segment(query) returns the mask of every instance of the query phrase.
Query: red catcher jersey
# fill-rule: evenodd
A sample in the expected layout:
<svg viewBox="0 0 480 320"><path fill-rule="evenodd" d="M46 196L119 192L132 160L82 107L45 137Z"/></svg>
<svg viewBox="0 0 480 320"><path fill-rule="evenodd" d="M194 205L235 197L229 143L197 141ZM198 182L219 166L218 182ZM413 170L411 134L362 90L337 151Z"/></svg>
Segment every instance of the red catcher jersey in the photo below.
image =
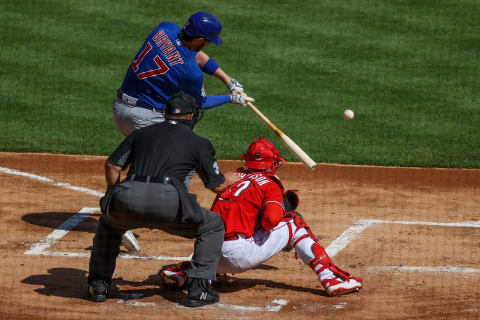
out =
<svg viewBox="0 0 480 320"><path fill-rule="evenodd" d="M236 171L243 177L238 181L229 187L220 195L215 200L212 206L211 210L221 215L225 225L225 236L236 234L242 234L248 238L252 236L260 223L263 215L263 208L268 203L276 203L283 208L283 188L278 177L269 175L262 172L249 172L243 168Z"/></svg>

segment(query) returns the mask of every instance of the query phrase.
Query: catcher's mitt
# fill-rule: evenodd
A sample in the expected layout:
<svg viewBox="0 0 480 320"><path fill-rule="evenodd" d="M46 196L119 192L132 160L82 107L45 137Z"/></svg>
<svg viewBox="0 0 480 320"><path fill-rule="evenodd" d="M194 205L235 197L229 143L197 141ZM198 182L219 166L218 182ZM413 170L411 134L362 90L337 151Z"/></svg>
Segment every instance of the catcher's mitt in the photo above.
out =
<svg viewBox="0 0 480 320"><path fill-rule="evenodd" d="M295 211L299 204L299 199L298 195L295 191L291 190L286 190L286 191L283 196L284 202L284 204L286 215Z"/></svg>

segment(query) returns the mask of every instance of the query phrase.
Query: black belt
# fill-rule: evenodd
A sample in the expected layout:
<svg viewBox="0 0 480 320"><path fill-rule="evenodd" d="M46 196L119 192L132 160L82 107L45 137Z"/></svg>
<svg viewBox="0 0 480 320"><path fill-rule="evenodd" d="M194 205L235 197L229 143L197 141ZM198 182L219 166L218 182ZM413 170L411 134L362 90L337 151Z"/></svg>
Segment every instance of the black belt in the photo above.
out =
<svg viewBox="0 0 480 320"><path fill-rule="evenodd" d="M133 181L149 183L154 183L173 184L172 179L169 177L160 177L144 176L134 175L130 175L126 178L130 181Z"/></svg>
<svg viewBox="0 0 480 320"><path fill-rule="evenodd" d="M117 90L117 98L121 100L127 104L137 107L143 108L149 110L155 110L155 108L150 105L149 105L143 101L133 97L127 95L123 93L119 90Z"/></svg>

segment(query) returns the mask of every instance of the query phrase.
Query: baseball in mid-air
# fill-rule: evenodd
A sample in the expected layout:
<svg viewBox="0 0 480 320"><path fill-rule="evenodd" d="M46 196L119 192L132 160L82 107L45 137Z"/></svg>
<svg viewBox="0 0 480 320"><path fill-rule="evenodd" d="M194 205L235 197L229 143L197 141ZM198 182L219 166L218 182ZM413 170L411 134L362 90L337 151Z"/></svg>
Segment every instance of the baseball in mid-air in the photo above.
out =
<svg viewBox="0 0 480 320"><path fill-rule="evenodd" d="M354 118L354 112L351 110L348 109L344 111L343 116L345 120L350 120Z"/></svg>

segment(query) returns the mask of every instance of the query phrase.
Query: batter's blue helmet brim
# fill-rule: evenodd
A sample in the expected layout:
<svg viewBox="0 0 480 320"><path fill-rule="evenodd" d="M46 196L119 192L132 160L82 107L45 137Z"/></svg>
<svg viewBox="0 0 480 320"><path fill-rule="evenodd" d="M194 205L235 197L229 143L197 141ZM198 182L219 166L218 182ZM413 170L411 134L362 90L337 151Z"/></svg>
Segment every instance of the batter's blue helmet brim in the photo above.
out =
<svg viewBox="0 0 480 320"><path fill-rule="evenodd" d="M217 45L220 46L223 44L223 40L219 37L215 38L217 39L213 39L211 40L206 38L207 40L212 42Z"/></svg>

